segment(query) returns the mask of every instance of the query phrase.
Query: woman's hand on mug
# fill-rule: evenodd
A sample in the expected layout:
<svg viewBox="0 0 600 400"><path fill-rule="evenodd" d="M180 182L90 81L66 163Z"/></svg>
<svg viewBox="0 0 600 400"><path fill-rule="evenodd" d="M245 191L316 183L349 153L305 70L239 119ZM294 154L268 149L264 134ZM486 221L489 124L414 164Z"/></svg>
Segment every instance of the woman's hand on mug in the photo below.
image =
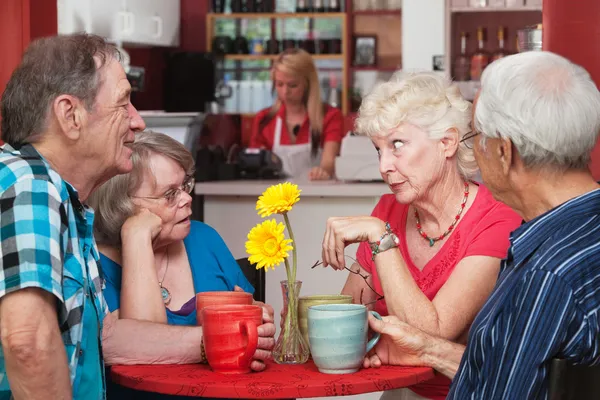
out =
<svg viewBox="0 0 600 400"><path fill-rule="evenodd" d="M253 304L261 306L263 312L262 316L263 320L263 324L264 323L274 322L274 310L272 306L259 301L253 300ZM239 292L245 292L244 289L236 285L234 287L234 291Z"/></svg>
<svg viewBox="0 0 600 400"><path fill-rule="evenodd" d="M354 217L331 217L327 220L326 229L322 245L322 259L324 268L329 265L335 269L345 269L344 249L347 245L358 242L379 240L385 231L385 223L381 220L375 217L367 216L358 216Z"/></svg>
<svg viewBox="0 0 600 400"><path fill-rule="evenodd" d="M137 236L141 234L147 234L149 239L152 241L157 237L162 229L162 221L160 217L145 208L143 208L127 219L123 225L121 232L122 238L123 240L128 236Z"/></svg>
<svg viewBox="0 0 600 400"><path fill-rule="evenodd" d="M258 342L257 349L254 355L250 368L254 371L258 372L264 370L266 367L265 362L273 357L271 353L275 345L275 341L274 336L276 332L274 321L274 310L272 306L259 301L254 301L252 304L261 306L263 313L263 324L258 327ZM236 285L233 290L239 292L245 292L242 288Z"/></svg>
<svg viewBox="0 0 600 400"><path fill-rule="evenodd" d="M372 330L381 334L379 341L367 356L365 357L363 365L366 368L373 367L377 368L383 365L400 365L421 366L425 365L422 358L428 343L428 335L420 330L409 325L394 316L384 316L381 321L369 314L369 325Z"/></svg>
<svg viewBox="0 0 600 400"><path fill-rule="evenodd" d="M266 368L265 361L272 359L272 350L275 345L275 341L274 337L276 330L273 322L267 322L269 323L264 323L258 327L258 346L253 358L254 358L250 366L252 370L258 372L263 370Z"/></svg>
<svg viewBox="0 0 600 400"><path fill-rule="evenodd" d="M323 168L319 167L313 167L309 172L309 179L312 180L328 180L332 178L332 176L328 171Z"/></svg>

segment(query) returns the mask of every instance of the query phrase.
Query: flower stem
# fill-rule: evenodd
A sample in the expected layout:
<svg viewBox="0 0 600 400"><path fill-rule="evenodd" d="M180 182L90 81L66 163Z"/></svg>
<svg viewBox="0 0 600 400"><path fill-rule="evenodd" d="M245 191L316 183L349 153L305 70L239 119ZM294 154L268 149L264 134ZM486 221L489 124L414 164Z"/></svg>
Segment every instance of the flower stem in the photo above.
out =
<svg viewBox="0 0 600 400"><path fill-rule="evenodd" d="M293 283L294 285L296 279L297 263L297 257L296 244L292 229L291 228L291 224L288 217L287 212L283 214L284 218L287 229L291 240L292 240L293 246L292 251L293 257L292 274L291 279L290 278L289 273L288 275L288 279L289 281L290 279L293 286ZM286 265L287 267L287 262Z"/></svg>
<svg viewBox="0 0 600 400"><path fill-rule="evenodd" d="M290 330L290 323L292 316L291 314L293 305L292 306L292 301L294 294L295 285L294 282L290 282L290 268L289 263L287 258L285 258L284 261L286 269L287 281L288 282L287 287L287 305L286 313L284 317L284 331L283 342L284 348L287 348L287 344L289 339Z"/></svg>

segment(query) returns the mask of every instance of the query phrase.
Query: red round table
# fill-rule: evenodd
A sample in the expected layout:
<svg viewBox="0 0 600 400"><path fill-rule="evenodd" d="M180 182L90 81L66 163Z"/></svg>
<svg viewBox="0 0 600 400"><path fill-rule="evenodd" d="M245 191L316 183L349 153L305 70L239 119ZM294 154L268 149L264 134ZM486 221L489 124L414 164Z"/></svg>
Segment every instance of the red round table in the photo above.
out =
<svg viewBox="0 0 600 400"><path fill-rule="evenodd" d="M279 365L273 362L269 362L264 372L235 375L226 375L213 372L208 365L202 364L172 365L153 365L113 366L111 375L114 382L133 389L174 395L221 398L243 398L266 399L299 398L330 396L342 396L381 391L410 386L434 378L434 373L432 368L387 366L375 369L363 369L353 374L337 375L323 374L318 371L311 359L304 365Z"/></svg>

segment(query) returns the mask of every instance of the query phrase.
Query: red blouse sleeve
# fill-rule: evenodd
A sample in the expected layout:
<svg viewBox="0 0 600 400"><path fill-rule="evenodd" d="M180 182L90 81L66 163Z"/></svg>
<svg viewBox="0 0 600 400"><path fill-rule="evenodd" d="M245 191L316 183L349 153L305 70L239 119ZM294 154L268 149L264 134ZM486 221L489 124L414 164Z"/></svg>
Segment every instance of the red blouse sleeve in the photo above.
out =
<svg viewBox="0 0 600 400"><path fill-rule="evenodd" d="M490 210L479 222L473 229L473 238L466 250L464 257L473 256L477 255L494 257L502 259L506 257L508 249L510 245L509 239L510 233L518 227L521 223L522 219L517 213L507 206L498 202Z"/></svg>
<svg viewBox="0 0 600 400"><path fill-rule="evenodd" d="M344 128L344 121L343 116L340 110L334 107L326 106L327 111L324 117L323 127L322 142L324 143L330 141L341 142L341 141L345 135Z"/></svg>
<svg viewBox="0 0 600 400"><path fill-rule="evenodd" d="M249 148L265 148L270 150L270 145L263 134L264 128L261 131L261 123L267 114L269 110L268 108L264 109L257 113L253 121L252 128L251 136L249 144Z"/></svg>

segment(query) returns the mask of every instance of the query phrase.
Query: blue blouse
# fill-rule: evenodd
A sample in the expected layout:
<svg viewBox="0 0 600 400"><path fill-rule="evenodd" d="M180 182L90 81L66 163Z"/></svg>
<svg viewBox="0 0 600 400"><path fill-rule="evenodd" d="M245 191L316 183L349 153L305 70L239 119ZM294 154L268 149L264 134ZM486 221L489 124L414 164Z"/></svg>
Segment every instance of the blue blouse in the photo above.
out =
<svg viewBox="0 0 600 400"><path fill-rule="evenodd" d="M232 291L236 285L242 288L247 292L254 293L254 289L247 279L223 240L213 228L201 222L192 221L190 232L184 242L191 269L195 292L197 293L209 291ZM121 266L102 254L100 254L101 265L106 281L106 286L104 290L104 296L111 312L119 309L120 303L121 279ZM195 307L188 315L183 315L179 312L173 312L167 308L167 314L168 324L175 325L196 325L196 312Z"/></svg>

